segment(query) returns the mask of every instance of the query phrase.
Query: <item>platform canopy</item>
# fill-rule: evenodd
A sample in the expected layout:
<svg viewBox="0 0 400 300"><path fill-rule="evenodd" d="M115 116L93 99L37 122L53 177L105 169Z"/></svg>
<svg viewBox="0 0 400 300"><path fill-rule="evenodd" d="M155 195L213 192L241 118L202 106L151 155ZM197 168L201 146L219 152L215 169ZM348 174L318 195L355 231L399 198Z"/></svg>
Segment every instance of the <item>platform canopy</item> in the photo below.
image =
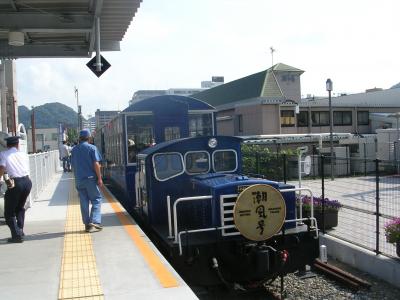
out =
<svg viewBox="0 0 400 300"><path fill-rule="evenodd" d="M121 41L139 7L142 0L0 0L0 59L8 59L30 57L90 57L96 51L95 44L96 29L95 29L96 17L100 17L100 51L119 51Z"/></svg>

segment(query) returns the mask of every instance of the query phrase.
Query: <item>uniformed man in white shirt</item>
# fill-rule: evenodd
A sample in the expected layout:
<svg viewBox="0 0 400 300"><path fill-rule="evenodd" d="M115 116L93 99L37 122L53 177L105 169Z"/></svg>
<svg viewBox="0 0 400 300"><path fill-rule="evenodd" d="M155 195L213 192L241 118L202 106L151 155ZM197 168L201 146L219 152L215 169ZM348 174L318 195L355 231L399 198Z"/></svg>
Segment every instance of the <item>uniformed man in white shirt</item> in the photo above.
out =
<svg viewBox="0 0 400 300"><path fill-rule="evenodd" d="M14 182L13 186L8 188L5 194L4 201L4 215L6 222L10 229L12 237L7 240L10 243L22 243L24 234L23 230L24 226L25 212L24 206L32 187L32 183L29 177L29 158L26 153L19 151L19 136L12 136L5 139L6 140L8 149L0 153L0 178L6 172Z"/></svg>

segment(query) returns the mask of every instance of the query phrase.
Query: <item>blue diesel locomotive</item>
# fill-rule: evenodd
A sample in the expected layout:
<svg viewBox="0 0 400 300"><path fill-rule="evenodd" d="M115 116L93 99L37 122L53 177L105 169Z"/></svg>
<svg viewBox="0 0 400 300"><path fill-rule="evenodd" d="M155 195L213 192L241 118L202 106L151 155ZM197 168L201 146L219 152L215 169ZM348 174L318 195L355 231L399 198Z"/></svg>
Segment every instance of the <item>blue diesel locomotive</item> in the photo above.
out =
<svg viewBox="0 0 400 300"><path fill-rule="evenodd" d="M311 264L319 253L317 224L313 218L310 223L296 217L295 190L294 186L258 178L252 178L242 175L241 139L235 137L219 136L199 137L179 139L157 144L140 152L137 157L137 170L135 181L137 204L136 214L155 237L158 245L171 260L178 271L182 273L187 281L194 284L208 285L222 282L232 286L240 284L244 288L260 286L275 278L304 268L306 264Z"/></svg>

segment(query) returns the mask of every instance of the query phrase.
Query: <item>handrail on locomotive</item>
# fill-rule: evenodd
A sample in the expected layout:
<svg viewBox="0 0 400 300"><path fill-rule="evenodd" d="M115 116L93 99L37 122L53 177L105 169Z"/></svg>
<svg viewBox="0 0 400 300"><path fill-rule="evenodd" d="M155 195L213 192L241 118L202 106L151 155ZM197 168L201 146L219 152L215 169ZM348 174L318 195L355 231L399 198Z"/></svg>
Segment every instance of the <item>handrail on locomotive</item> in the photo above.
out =
<svg viewBox="0 0 400 300"><path fill-rule="evenodd" d="M167 196L168 221L169 231L169 238L174 238L174 243L179 245L179 254L182 255L182 250L181 235L186 234L204 232L216 230L222 230L236 227L233 225L228 225L212 228L203 228L191 230L178 231L178 220L177 205L183 202L201 200L211 200L213 196L210 195L206 196L183 197L176 200L173 205L173 213L171 217L171 201L170 196ZM317 220L314 216L313 201L313 193L311 189L303 187L304 188L300 188L284 189L280 190L281 193L294 192L306 191L310 194L311 202L311 216L308 218L298 218L289 220L285 220L284 223L292 223L297 222L301 224L301 222L309 220L311 221L310 225L311 231L315 231L315 240L319 237ZM300 205L299 209L302 210L302 204L300 200ZM174 227L173 230L171 223L173 223ZM174 235L172 235L172 231L174 231Z"/></svg>

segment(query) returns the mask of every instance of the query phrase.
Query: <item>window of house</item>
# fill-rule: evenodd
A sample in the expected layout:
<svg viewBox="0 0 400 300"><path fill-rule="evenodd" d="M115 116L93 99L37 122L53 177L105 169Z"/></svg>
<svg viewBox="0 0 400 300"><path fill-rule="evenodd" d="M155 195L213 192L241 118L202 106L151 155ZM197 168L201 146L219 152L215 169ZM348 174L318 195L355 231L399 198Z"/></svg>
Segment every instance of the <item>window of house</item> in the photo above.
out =
<svg viewBox="0 0 400 300"><path fill-rule="evenodd" d="M309 116L308 111L300 111L298 115L297 116L297 126L300 127L307 127L309 122L308 123L308 118Z"/></svg>
<svg viewBox="0 0 400 300"><path fill-rule="evenodd" d="M45 135L43 134L35 134L35 139L41 141L45 139Z"/></svg>
<svg viewBox="0 0 400 300"><path fill-rule="evenodd" d="M238 123L238 132L241 133L243 132L243 117L242 115L238 115L237 117Z"/></svg>
<svg viewBox="0 0 400 300"><path fill-rule="evenodd" d="M294 127L295 125L294 111L292 110L281 110L281 127Z"/></svg>
<svg viewBox="0 0 400 300"><path fill-rule="evenodd" d="M312 112L311 116L312 122L312 126L329 126L329 111L315 111L317 112Z"/></svg>
<svg viewBox="0 0 400 300"><path fill-rule="evenodd" d="M295 80L295 76L290 74L286 74L282 76L282 81L290 81L294 82Z"/></svg>
<svg viewBox="0 0 400 300"><path fill-rule="evenodd" d="M350 111L335 111L333 114L334 125L337 126L353 125L352 124L352 112Z"/></svg>
<svg viewBox="0 0 400 300"><path fill-rule="evenodd" d="M357 124L360 125L369 125L369 112L367 111L358 111L357 114Z"/></svg>
<svg viewBox="0 0 400 300"><path fill-rule="evenodd" d="M57 141L58 139L58 133L53 133L51 134L51 138L53 141Z"/></svg>

